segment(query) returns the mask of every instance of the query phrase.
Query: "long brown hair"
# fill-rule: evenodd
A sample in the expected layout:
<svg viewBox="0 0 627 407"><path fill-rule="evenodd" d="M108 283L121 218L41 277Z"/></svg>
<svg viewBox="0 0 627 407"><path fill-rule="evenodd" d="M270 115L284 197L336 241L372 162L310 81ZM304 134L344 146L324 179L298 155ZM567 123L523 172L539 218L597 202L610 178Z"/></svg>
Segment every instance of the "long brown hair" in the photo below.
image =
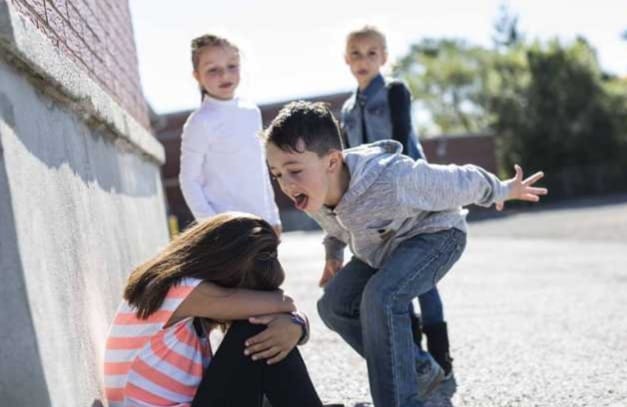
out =
<svg viewBox="0 0 627 407"><path fill-rule="evenodd" d="M211 34L205 34L195 38L191 42L191 59L194 71L197 71L200 58L200 53L203 48L208 47L216 47L231 48L239 52L239 48L227 39L226 38ZM201 100L208 94L206 90L200 84Z"/></svg>
<svg viewBox="0 0 627 407"><path fill-rule="evenodd" d="M130 305L136 307L138 317L147 318L161 306L169 289L185 277L193 277L228 288L238 287L259 290L276 290L284 280L284 272L277 258L278 237L268 222L256 216L234 212L227 212L202 221L179 235L164 249L154 257L134 269L130 275L124 293L124 297Z"/></svg>

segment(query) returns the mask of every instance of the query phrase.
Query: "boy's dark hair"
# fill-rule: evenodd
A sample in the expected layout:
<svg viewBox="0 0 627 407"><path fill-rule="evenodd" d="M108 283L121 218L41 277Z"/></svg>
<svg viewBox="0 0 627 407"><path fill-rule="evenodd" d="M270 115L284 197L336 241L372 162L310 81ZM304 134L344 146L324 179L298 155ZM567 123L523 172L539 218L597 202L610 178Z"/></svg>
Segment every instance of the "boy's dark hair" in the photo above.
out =
<svg viewBox="0 0 627 407"><path fill-rule="evenodd" d="M326 103L318 102L295 101L284 106L265 131L263 136L265 143L272 143L280 149L287 152L295 152L302 153L306 151L314 152L320 157L325 155L332 150L340 150L344 148L338 123ZM301 138L305 144L303 152L297 147Z"/></svg>

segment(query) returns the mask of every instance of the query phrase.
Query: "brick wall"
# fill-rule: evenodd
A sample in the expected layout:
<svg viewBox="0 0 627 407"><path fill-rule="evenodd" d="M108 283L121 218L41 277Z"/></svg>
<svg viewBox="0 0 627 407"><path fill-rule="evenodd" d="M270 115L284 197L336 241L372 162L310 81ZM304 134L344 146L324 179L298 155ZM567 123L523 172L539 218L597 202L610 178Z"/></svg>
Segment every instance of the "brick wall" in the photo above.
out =
<svg viewBox="0 0 627 407"><path fill-rule="evenodd" d="M471 164L477 165L493 173L497 172L497 167L494 137L489 135L473 134L450 136L445 135L421 140L422 145L426 156L429 162L439 164L456 164L458 165Z"/></svg>
<svg viewBox="0 0 627 407"><path fill-rule="evenodd" d="M129 6L127 0L10 0L21 15L29 19L49 40L52 44L83 69L113 97L116 101L145 127L149 127L149 121L146 103L142 94Z"/></svg>

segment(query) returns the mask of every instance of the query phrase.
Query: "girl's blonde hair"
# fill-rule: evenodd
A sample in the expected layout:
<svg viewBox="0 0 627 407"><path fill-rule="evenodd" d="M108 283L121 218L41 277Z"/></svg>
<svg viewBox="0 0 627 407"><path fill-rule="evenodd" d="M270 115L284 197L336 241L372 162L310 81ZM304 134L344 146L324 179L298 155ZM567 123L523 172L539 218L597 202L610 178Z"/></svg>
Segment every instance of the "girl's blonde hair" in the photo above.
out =
<svg viewBox="0 0 627 407"><path fill-rule="evenodd" d="M216 47L231 48L239 52L239 48L233 43L226 38L211 34L204 34L191 40L191 60L194 71L197 71L201 50L206 47ZM201 96L201 100L208 93L200 86Z"/></svg>
<svg viewBox="0 0 627 407"><path fill-rule="evenodd" d="M376 39L380 42L382 47L385 52L387 52L387 43L385 35L377 27L370 25L366 25L358 29L349 32L346 38L346 46L353 40L358 38L371 37Z"/></svg>

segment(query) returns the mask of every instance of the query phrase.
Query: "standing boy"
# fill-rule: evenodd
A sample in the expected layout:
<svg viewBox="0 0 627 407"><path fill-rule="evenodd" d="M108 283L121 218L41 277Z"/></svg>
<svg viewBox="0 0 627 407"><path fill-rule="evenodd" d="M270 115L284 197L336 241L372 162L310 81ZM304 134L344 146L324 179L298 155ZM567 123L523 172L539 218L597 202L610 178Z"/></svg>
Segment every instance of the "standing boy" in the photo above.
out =
<svg viewBox="0 0 627 407"><path fill-rule="evenodd" d="M413 343L408 305L412 299L432 289L460 257L466 242L465 212L461 206L473 203L486 206L512 199L539 201L539 196L548 192L532 185L544 175L537 173L523 181L521 168L516 165L516 176L504 182L477 166L432 165L422 160L414 161L400 153L402 147L397 141L383 141L343 151L339 128L328 107L320 103L295 102L284 107L265 132L266 153L271 172L286 195L292 199L296 207L312 216L326 232L325 242L326 258L341 263L344 245L349 244L353 257L326 285L324 294L317 304L321 319L367 361L370 386L375 407L421 407L423 397L437 381L441 370L435 361ZM413 352L416 358L407 358Z"/></svg>

